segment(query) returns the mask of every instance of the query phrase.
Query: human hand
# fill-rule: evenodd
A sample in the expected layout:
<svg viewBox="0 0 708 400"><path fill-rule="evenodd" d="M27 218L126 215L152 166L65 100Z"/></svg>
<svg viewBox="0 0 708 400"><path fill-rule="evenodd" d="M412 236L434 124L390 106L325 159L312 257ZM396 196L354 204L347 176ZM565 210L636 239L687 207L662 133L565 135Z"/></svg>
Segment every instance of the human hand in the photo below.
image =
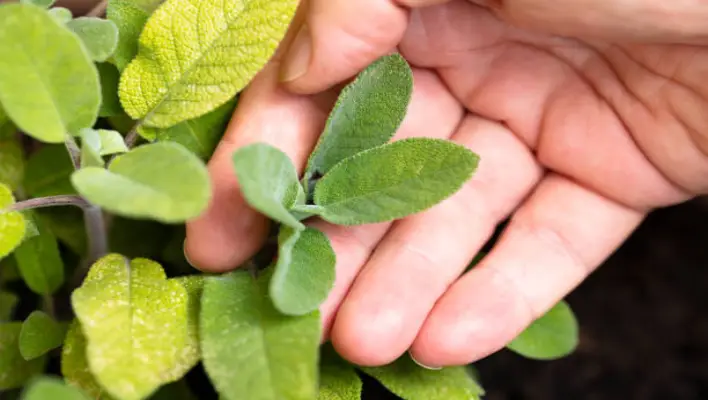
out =
<svg viewBox="0 0 708 400"><path fill-rule="evenodd" d="M578 0L510 0L482 5L465 0L310 0L300 13L282 50L244 92L236 113L209 166L214 184L214 197L206 215L188 224L185 249L193 265L208 271L225 271L236 267L261 247L268 228L266 219L247 207L231 170L231 154L239 147L255 142L267 142L284 150L301 170L338 92L333 87L352 77L379 56L398 49L414 68L415 88L408 115L394 140L414 136L448 138L468 147L482 158L476 176L456 195L428 211L396 222L343 228L315 220L311 223L328 235L337 254L337 284L322 309L324 328L339 353L354 363L371 366L389 363L409 349L414 358L429 367L470 363L503 347L530 323L564 297L625 240L650 210L683 201L708 190L708 46L708 5L698 1L670 3L647 0L618 1ZM511 219L494 248L476 268L460 276L501 220Z"/></svg>

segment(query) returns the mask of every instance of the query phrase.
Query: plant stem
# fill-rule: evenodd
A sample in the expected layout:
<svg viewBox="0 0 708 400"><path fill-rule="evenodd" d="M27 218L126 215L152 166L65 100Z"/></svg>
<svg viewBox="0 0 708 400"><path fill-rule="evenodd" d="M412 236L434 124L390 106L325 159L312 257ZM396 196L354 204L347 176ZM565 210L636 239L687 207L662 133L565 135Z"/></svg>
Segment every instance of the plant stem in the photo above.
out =
<svg viewBox="0 0 708 400"><path fill-rule="evenodd" d="M94 6L86 15L88 17L101 17L105 12L108 5L108 0L102 0Z"/></svg>
<svg viewBox="0 0 708 400"><path fill-rule="evenodd" d="M98 207L92 205L84 210L85 224L89 245L89 251L87 257L87 264L90 265L103 256L108 253L107 232L103 211Z"/></svg>
<svg viewBox="0 0 708 400"><path fill-rule="evenodd" d="M131 129L126 136L125 139L126 146L131 149L136 143L138 139L138 129L140 126L140 122L137 122Z"/></svg>
<svg viewBox="0 0 708 400"><path fill-rule="evenodd" d="M50 295L46 295L44 296L43 297L43 308L46 313L54 319L56 319L56 311L53 297Z"/></svg>
<svg viewBox="0 0 708 400"><path fill-rule="evenodd" d="M6 209L9 211L18 211L59 206L74 206L86 209L93 207L92 205L80 196L74 195L59 195L57 196L53 196L29 199L16 203Z"/></svg>
<svg viewBox="0 0 708 400"><path fill-rule="evenodd" d="M65 142L65 145L70 156L73 165L75 169L79 169L81 164L81 153L80 149L75 141L71 136L67 135Z"/></svg>

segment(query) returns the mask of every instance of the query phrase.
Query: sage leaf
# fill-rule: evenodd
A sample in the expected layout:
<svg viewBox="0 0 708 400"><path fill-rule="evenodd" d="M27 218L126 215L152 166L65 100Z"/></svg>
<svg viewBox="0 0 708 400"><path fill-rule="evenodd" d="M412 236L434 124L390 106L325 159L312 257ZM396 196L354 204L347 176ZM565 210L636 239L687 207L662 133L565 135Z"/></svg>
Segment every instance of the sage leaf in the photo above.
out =
<svg viewBox="0 0 708 400"><path fill-rule="evenodd" d="M202 161L183 147L175 143L165 142L141 146L116 158L107 169L93 167L83 168L72 175L71 180L77 191L89 201L113 213L127 217L143 219L148 218L165 223L178 223L197 217L204 211L208 204L211 193L211 185L206 167Z"/></svg>
<svg viewBox="0 0 708 400"><path fill-rule="evenodd" d="M457 192L472 175L478 165L478 156L464 147L445 140L422 138L411 138L397 141L360 153L339 163L320 180L315 188L314 202L322 208L320 214L323 219L339 225L350 225L383 222L401 218L422 211L435 205Z"/></svg>
<svg viewBox="0 0 708 400"><path fill-rule="evenodd" d="M224 1L168 0L151 15L140 36L138 56L127 66L121 78L119 93L124 109L133 119L142 119L145 126L164 128L204 115L231 99L249 83L271 58L287 30L299 2L295 0L228 0Z"/></svg>
<svg viewBox="0 0 708 400"><path fill-rule="evenodd" d="M12 206L15 202L11 189L0 182L0 259L4 258L19 246L26 234L26 224L25 219L21 213L14 211L7 211L3 209Z"/></svg>
<svg viewBox="0 0 708 400"><path fill-rule="evenodd" d="M74 134L83 128L91 127L96 120L100 104L100 90L97 70L82 45L78 37L55 21L46 11L33 6L16 3L0 5L0 59L0 102L9 116L22 131L40 141L52 143L62 143L67 133Z"/></svg>
<svg viewBox="0 0 708 400"><path fill-rule="evenodd" d="M343 89L329 117L316 148L309 160L305 175L306 179L315 175L322 176L341 161L358 153L387 143L393 136L405 117L412 94L413 82L412 71L404 58L397 53L379 58L366 69L350 84Z"/></svg>
<svg viewBox="0 0 708 400"><path fill-rule="evenodd" d="M116 253L102 258L92 266L83 285L72 294L72 304L88 342L86 352L89 366L99 384L111 395L124 400L138 400L147 397L163 384L170 381L169 374L174 370L181 357L182 350L187 341L187 292L184 286L178 282L166 279L165 273L159 264L146 259L136 259L129 261Z"/></svg>
<svg viewBox="0 0 708 400"><path fill-rule="evenodd" d="M0 182L15 190L19 188L23 178L25 167L25 159L23 149L18 139L14 137L4 139L0 139Z"/></svg>
<svg viewBox="0 0 708 400"><path fill-rule="evenodd" d="M169 373L170 381L177 381L198 364L201 358L199 339L199 317L201 300L204 284L204 276L194 275L173 279L185 287L187 294L187 336L185 345L182 347L178 361L172 371Z"/></svg>
<svg viewBox="0 0 708 400"><path fill-rule="evenodd" d="M564 357L572 353L578 345L579 337L579 330L577 321L570 307L565 301L561 301L545 314L535 321L507 346L507 348L525 357L538 360L552 360Z"/></svg>
<svg viewBox="0 0 708 400"><path fill-rule="evenodd" d="M82 140L81 167L95 166L102 167L104 164L103 156L122 153L129 151L121 134L117 131L107 130L82 129L79 134Z"/></svg>
<svg viewBox="0 0 708 400"><path fill-rule="evenodd" d="M14 313L19 300L18 296L13 293L8 292L4 291L0 291L0 322L6 322L12 319ZM4 274L5 271L0 270L0 274Z"/></svg>
<svg viewBox="0 0 708 400"><path fill-rule="evenodd" d="M61 373L68 384L80 389L89 395L94 399L111 400L111 398L97 382L89 368L86 352L87 341L82 331L79 321L75 318L69 326L64 345L62 349L61 362Z"/></svg>
<svg viewBox="0 0 708 400"><path fill-rule="evenodd" d="M114 64L122 72L137 54L138 50L138 39L143 28L149 17L149 13L133 1L129 0L110 0L107 8L106 15L109 20L115 23L119 32L119 38L116 49L113 56Z"/></svg>
<svg viewBox="0 0 708 400"><path fill-rule="evenodd" d="M27 286L35 293L48 296L53 294L64 284L64 265L59 251L59 247L56 238L43 223L32 211L26 211L25 216L37 227L38 235L28 238L15 250L14 255L20 273Z"/></svg>
<svg viewBox="0 0 708 400"><path fill-rule="evenodd" d="M257 143L242 147L234 153L232 157L234 169L243 195L250 206L271 218L296 230L303 230L304 226L288 211L295 203L298 194L299 184L295 168L288 156L277 148L263 143Z"/></svg>
<svg viewBox="0 0 708 400"><path fill-rule="evenodd" d="M33 381L29 387L23 392L23 400L90 400L90 398L82 391L74 387L67 385L62 381L55 378L43 377Z"/></svg>
<svg viewBox="0 0 708 400"><path fill-rule="evenodd" d="M119 71L117 69L114 65L107 63L100 63L96 65L98 70L101 84L102 98L101 106L99 112L99 117L109 117L121 115L124 113L118 97L118 84L120 77Z"/></svg>
<svg viewBox="0 0 708 400"><path fill-rule="evenodd" d="M278 258L274 273L270 283L269 290L270 296L276 308L281 312L287 315L304 315L316 310L325 301L335 282L335 274L336 256L326 235L316 229L308 228L303 231L297 231L287 227L283 227L280 232Z"/></svg>
<svg viewBox="0 0 708 400"><path fill-rule="evenodd" d="M382 367L366 367L360 368L363 372L377 380L393 393L398 396L407 400L479 400L484 393L484 391L463 366L444 368L440 370L430 370L419 367L408 355L400 358L393 363Z"/></svg>
<svg viewBox="0 0 708 400"><path fill-rule="evenodd" d="M26 164L25 173L22 185L28 195L32 197L43 197L66 194L76 194L75 189L71 186L70 177L74 170L74 167L70 158L64 145L48 145L41 148L29 157Z"/></svg>
<svg viewBox="0 0 708 400"><path fill-rule="evenodd" d="M21 387L30 379L43 371L48 357L44 356L30 361L25 360L21 355L19 349L19 339L22 323L15 322L9 323L0 323L0 391L13 389Z"/></svg>
<svg viewBox="0 0 708 400"><path fill-rule="evenodd" d="M204 287L200 323L200 337L204 363L208 376L224 400L310 400L316 397L318 351L321 332L319 313L314 312L305 316L293 317L282 315L273 307L267 295L268 275L263 275L256 281L247 272L239 271L219 277L208 277Z"/></svg>
<svg viewBox="0 0 708 400"><path fill-rule="evenodd" d="M54 18L57 22L61 24L65 24L70 21L73 17L73 13L69 9L62 7L55 7L49 10L48 9L48 14Z"/></svg>
<svg viewBox="0 0 708 400"><path fill-rule="evenodd" d="M82 41L92 59L97 62L104 62L113 54L116 49L118 42L118 28L112 21L100 18L90 17L79 17L66 23L66 26L74 32Z"/></svg>
<svg viewBox="0 0 708 400"><path fill-rule="evenodd" d="M47 9L53 5L54 5L55 1L56 0L20 0L20 3L34 5L42 8Z"/></svg>
<svg viewBox="0 0 708 400"><path fill-rule="evenodd" d="M35 311L29 315L27 319L23 322L19 338L19 347L20 353L25 360L31 360L37 358L62 345L66 331L49 315L41 311Z"/></svg>
<svg viewBox="0 0 708 400"><path fill-rule="evenodd" d="M331 345L323 345L321 351L320 374L320 385L317 400L361 400L362 392L363 385L353 366L344 361L335 351Z"/></svg>

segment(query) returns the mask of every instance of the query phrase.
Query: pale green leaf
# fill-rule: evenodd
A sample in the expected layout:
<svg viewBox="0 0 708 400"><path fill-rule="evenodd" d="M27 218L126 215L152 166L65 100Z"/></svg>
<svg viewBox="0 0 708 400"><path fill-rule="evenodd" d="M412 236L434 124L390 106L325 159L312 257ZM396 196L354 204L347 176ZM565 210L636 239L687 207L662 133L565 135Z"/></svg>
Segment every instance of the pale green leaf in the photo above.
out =
<svg viewBox="0 0 708 400"><path fill-rule="evenodd" d="M411 138L401 140L362 152L339 163L317 183L314 195L314 202L322 208L320 215L327 221L342 225L350 225L383 222L401 218L428 209L456 193L473 174L478 164L478 156L463 146L444 140L421 138Z"/></svg>
<svg viewBox="0 0 708 400"><path fill-rule="evenodd" d="M18 322L0 323L0 391L22 387L28 380L42 372L46 364L47 357L43 356L30 361L25 360L21 355L19 349L19 339L22 323Z"/></svg>
<svg viewBox="0 0 708 400"><path fill-rule="evenodd" d="M360 400L362 392L362 383L353 366L349 364L340 357L330 345L323 345L321 351L320 374L320 385L317 400Z"/></svg>
<svg viewBox="0 0 708 400"><path fill-rule="evenodd" d="M44 10L34 6L13 3L0 5L0 69L0 102L9 116L22 131L41 141L53 143L62 143L67 133L75 134L80 129L92 126L96 120L100 104L100 88L97 70L76 35L62 26Z"/></svg>
<svg viewBox="0 0 708 400"><path fill-rule="evenodd" d="M13 293L2 291L0 291L0 322L5 322L11 320L14 313L19 300L18 296ZM4 273L4 271L0 271L0 274Z"/></svg>
<svg viewBox="0 0 708 400"><path fill-rule="evenodd" d="M440 370L433 370L425 369L417 365L407 354L389 365L381 367L365 367L360 370L375 378L394 394L406 400L475 400L480 399L485 392L466 370L464 366L444 368Z"/></svg>
<svg viewBox="0 0 708 400"><path fill-rule="evenodd" d="M308 228L303 231L296 231L287 227L282 227L279 237L279 247L277 264L269 288L269 293L276 308L281 312L287 315L303 315L316 310L326 299L334 285L335 275L336 256L326 235L316 229Z"/></svg>
<svg viewBox="0 0 708 400"><path fill-rule="evenodd" d="M30 212L25 212L25 216L30 218L37 228L39 234L26 240L15 250L14 255L20 274L29 288L36 293L42 295L50 295L56 292L64 282L64 266L56 238L43 223Z"/></svg>
<svg viewBox="0 0 708 400"><path fill-rule="evenodd" d="M182 222L199 216L207 207L211 194L211 183L203 161L178 144L165 142L141 146L115 159L110 165L108 170L94 167L84 168L75 172L71 178L74 188L89 201L115 214L133 218L148 218L167 223Z"/></svg>
<svg viewBox="0 0 708 400"><path fill-rule="evenodd" d="M81 129L79 134L82 140L81 155L81 163L82 167L97 166L101 168L104 164L103 156L127 152L129 150L125 143L122 135L118 131L97 129Z"/></svg>
<svg viewBox="0 0 708 400"><path fill-rule="evenodd" d="M72 304L88 342L86 353L90 369L101 386L114 396L124 400L138 400L147 397L163 384L170 381L170 375L176 368L181 359L182 350L187 342L188 301L186 288L177 281L167 280L161 265L146 259L135 259L131 261L117 254L111 254L101 259L92 266L83 285L72 294Z"/></svg>
<svg viewBox="0 0 708 400"><path fill-rule="evenodd" d="M55 7L49 10L48 9L48 14L54 18L58 22L61 24L65 24L73 19L73 15L72 11L66 8L62 7Z"/></svg>
<svg viewBox="0 0 708 400"><path fill-rule="evenodd" d="M98 383L89 368L86 353L87 343L80 324L76 319L70 324L62 350L61 363L61 372L68 384L72 385L80 389L89 395L94 399L108 400L112 399Z"/></svg>
<svg viewBox="0 0 708 400"><path fill-rule="evenodd" d="M25 167L25 158L23 149L18 139L14 137L4 139L0 139L0 183L4 183L14 190L18 189L20 186L23 178Z"/></svg>
<svg viewBox="0 0 708 400"><path fill-rule="evenodd" d="M121 101L127 113L135 119L143 119L145 126L165 128L205 114L228 101L244 88L271 58L287 30L299 2L295 0L228 0L221 2L193 0L168 0L149 19L140 37L138 55L124 71L119 90Z"/></svg>
<svg viewBox="0 0 708 400"><path fill-rule="evenodd" d="M356 80L343 89L334 108L329 117L323 133L315 150L310 157L305 175L306 179L315 176L323 176L339 162L358 153L387 143L394 135L406 114L411 97L413 84L412 71L404 58L398 54L392 54L378 59L359 75Z"/></svg>
<svg viewBox="0 0 708 400"><path fill-rule="evenodd" d="M12 206L15 202L11 189L0 182L0 259L4 258L18 247L24 238L26 233L26 224L25 219L20 212L12 211L4 211L7 207Z"/></svg>
<svg viewBox="0 0 708 400"><path fill-rule="evenodd" d="M77 194L72 186L70 180L74 167L64 145L49 145L41 148L30 156L26 165L23 187L28 195L32 197L42 197L66 194Z"/></svg>
<svg viewBox="0 0 708 400"><path fill-rule="evenodd" d="M96 65L99 72L101 84L102 99L99 116L104 117L109 117L123 114L123 110L118 97L118 84L120 77L119 71L117 69L114 65L107 63L100 63Z"/></svg>
<svg viewBox="0 0 708 400"><path fill-rule="evenodd" d="M150 14L134 1L128 0L110 0L108 5L106 14L108 19L114 22L118 29L119 33L119 38L117 46L113 56L114 61L118 69L122 71L138 53L138 39Z"/></svg>
<svg viewBox="0 0 708 400"><path fill-rule="evenodd" d="M298 230L305 228L294 216L290 214L289 210L295 203L298 194L299 184L295 167L286 154L274 147L266 144L258 143L242 147L232 155L233 166L242 192L250 206L276 221Z"/></svg>
<svg viewBox="0 0 708 400"><path fill-rule="evenodd" d="M552 360L561 358L570 354L576 349L579 340L578 323L570 307L565 301L561 301L555 306L525 329L520 335L507 345L507 348L527 358L541 360Z"/></svg>
<svg viewBox="0 0 708 400"><path fill-rule="evenodd" d="M33 381L23 393L23 400L90 400L90 398L82 391L65 383L59 379L47 377L43 377Z"/></svg>
<svg viewBox="0 0 708 400"><path fill-rule="evenodd" d="M170 381L176 381L180 379L195 366L197 365L201 358L199 339L199 318L201 299L204 283L204 277L199 275L193 275L173 279L185 287L188 296L187 315L187 340L182 350L174 369L169 373Z"/></svg>
<svg viewBox="0 0 708 400"><path fill-rule="evenodd" d="M46 9L54 5L55 1L56 0L20 0L20 3L34 5Z"/></svg>
<svg viewBox="0 0 708 400"><path fill-rule="evenodd" d="M202 299L202 310L200 318L200 337L204 363L208 376L224 400L311 400L316 397L318 352L321 330L318 312L299 317L284 316L274 309L267 295L268 276L264 275L256 281L246 272L239 271L219 277L207 278Z"/></svg>
<svg viewBox="0 0 708 400"><path fill-rule="evenodd" d="M118 42L118 28L112 21L100 18L90 17L79 17L66 23L66 26L74 32L82 41L92 59L97 62L104 62L113 54L116 49Z"/></svg>
<svg viewBox="0 0 708 400"><path fill-rule="evenodd" d="M19 338L19 347L22 357L27 360L31 360L37 358L62 345L64 338L65 332L61 325L50 316L42 311L33 311L23 323Z"/></svg>

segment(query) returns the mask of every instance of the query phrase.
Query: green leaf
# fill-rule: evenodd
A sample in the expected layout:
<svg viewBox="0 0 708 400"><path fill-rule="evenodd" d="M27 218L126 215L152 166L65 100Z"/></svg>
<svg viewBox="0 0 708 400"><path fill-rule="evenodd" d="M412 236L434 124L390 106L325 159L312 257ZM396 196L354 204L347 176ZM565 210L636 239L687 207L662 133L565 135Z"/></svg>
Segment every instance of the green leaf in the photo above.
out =
<svg viewBox="0 0 708 400"><path fill-rule="evenodd" d="M82 41L92 59L97 62L104 62L115 52L118 42L118 28L112 21L100 18L90 17L79 17L66 23L66 26L74 32Z"/></svg>
<svg viewBox="0 0 708 400"><path fill-rule="evenodd" d="M86 353L87 343L80 324L76 319L70 324L62 350L61 363L61 372L67 383L81 389L94 399L109 400L112 399L98 383L89 369Z"/></svg>
<svg viewBox="0 0 708 400"><path fill-rule="evenodd" d="M2 291L0 291L0 322L5 322L11 320L14 313L19 300L18 296L13 293ZM0 271L1 273L5 271Z"/></svg>
<svg viewBox="0 0 708 400"><path fill-rule="evenodd" d="M0 182L0 259L4 258L18 247L24 238L26 233L26 224L25 219L20 212L13 211L9 212L3 209L13 205L15 202L11 189Z"/></svg>
<svg viewBox="0 0 708 400"><path fill-rule="evenodd" d="M33 213L29 211L25 213L38 229L39 235L27 239L15 250L14 255L20 274L29 288L36 293L42 295L52 295L64 284L64 266L56 238L43 223L40 219L36 218Z"/></svg>
<svg viewBox="0 0 708 400"><path fill-rule="evenodd" d="M87 236L82 212L80 209L71 207L55 207L35 210L35 215L47 229L53 233L57 240L67 246L73 252L77 255L83 256L87 248Z"/></svg>
<svg viewBox="0 0 708 400"><path fill-rule="evenodd" d="M27 4L35 5L36 6L47 9L53 5L54 5L55 1L56 0L20 0L20 3Z"/></svg>
<svg viewBox="0 0 708 400"><path fill-rule="evenodd" d="M26 165L25 174L23 182L23 186L27 194L32 197L42 197L66 194L77 194L72 186L69 178L75 169L64 145L49 145L41 148L30 156Z"/></svg>
<svg viewBox="0 0 708 400"><path fill-rule="evenodd" d="M299 2L295 0L228 0L223 2L190 0L170 0L161 5L149 19L140 36L138 55L123 73L119 90L121 101L127 113L135 119L143 119L145 126L165 128L205 114L228 101L244 88L271 58L287 30Z"/></svg>
<svg viewBox="0 0 708 400"><path fill-rule="evenodd" d="M335 274L336 256L326 235L316 229L310 228L300 232L283 226L279 236L279 246L278 259L269 288L269 293L276 308L281 312L287 315L303 315L316 310L325 301L335 282Z"/></svg>
<svg viewBox="0 0 708 400"><path fill-rule="evenodd" d="M17 138L12 137L5 139L0 139L0 183L4 183L14 190L18 189L20 186L23 178L25 167L25 161L24 152L20 142Z"/></svg>
<svg viewBox="0 0 708 400"><path fill-rule="evenodd" d="M578 323L570 307L565 301L561 301L544 315L535 321L507 346L507 348L527 358L541 360L552 360L564 357L572 353L578 345L579 338Z"/></svg>
<svg viewBox="0 0 708 400"><path fill-rule="evenodd" d="M28 361L37 358L62 345L64 340L65 332L61 325L47 314L41 311L33 311L23 323L19 338L19 347L22 357Z"/></svg>
<svg viewBox="0 0 708 400"><path fill-rule="evenodd" d="M96 120L100 104L100 91L98 74L94 65L77 37L58 23L45 10L29 5L13 3L0 6L0 61L0 101L8 115L22 131L38 140L51 143L62 143L67 132L73 134L84 128L91 127Z"/></svg>
<svg viewBox="0 0 708 400"><path fill-rule="evenodd" d="M187 294L187 340L182 349L179 359L174 368L169 374L171 381L176 381L180 379L195 366L197 365L201 358L201 354L199 340L199 317L201 300L204 284L204 277L199 275L193 275L173 279L185 287Z"/></svg>
<svg viewBox="0 0 708 400"><path fill-rule="evenodd" d="M169 128L142 128L138 129L139 134L148 140L161 142L168 141L179 143L198 156L205 160L209 159L223 135L234 110L236 103L235 99L221 106L215 110L203 116L183 122Z"/></svg>
<svg viewBox="0 0 708 400"><path fill-rule="evenodd" d="M354 368L340 357L330 345L324 345L321 350L320 375L320 385L317 400L360 400L362 393L362 382Z"/></svg>
<svg viewBox="0 0 708 400"><path fill-rule="evenodd" d="M444 140L421 138L412 138L398 141L365 151L343 161L330 170L318 183L315 189L314 200L316 204L322 207L321 214L322 218L332 223L343 225L351 225L382 222L401 218L428 209L457 192L472 175L478 165L478 156L463 146Z"/></svg>
<svg viewBox="0 0 708 400"><path fill-rule="evenodd" d="M118 29L119 33L119 40L115 51L113 57L115 64L120 71L123 71L133 58L137 55L138 49L138 39L150 14L133 1L127 0L111 0L108 5L106 14L108 19L114 22Z"/></svg>
<svg viewBox="0 0 708 400"><path fill-rule="evenodd" d="M315 150L310 157L305 175L306 179L314 176L323 176L338 163L358 153L387 143L393 136L405 117L411 97L413 85L412 71L404 58L399 53L382 57L373 63L358 76L356 80L343 89L328 120L323 133Z"/></svg>
<svg viewBox="0 0 708 400"><path fill-rule="evenodd" d="M446 368L439 370L430 370L420 367L407 355L386 366L373 368L369 367L361 368L363 372L375 378L394 394L407 400L478 400L484 394L484 390L473 379L463 366Z"/></svg>
<svg viewBox="0 0 708 400"><path fill-rule="evenodd" d="M91 400L85 393L74 387L67 385L62 381L56 378L42 377L42 378L34 380L30 386L24 391L23 400Z"/></svg>
<svg viewBox="0 0 708 400"><path fill-rule="evenodd" d="M107 130L81 129L80 136L82 140L81 157L81 164L82 168L91 166L98 167L103 167L104 163L103 156L114 154L123 153L129 151L121 134L117 131Z"/></svg>
<svg viewBox="0 0 708 400"><path fill-rule="evenodd" d="M61 24L65 24L70 21L71 21L73 17L73 13L69 9L62 7L56 7L48 10L48 14L54 18L57 22Z"/></svg>
<svg viewBox="0 0 708 400"><path fill-rule="evenodd" d="M107 170L94 167L84 168L75 172L71 178L74 188L89 201L115 214L133 218L148 218L165 223L173 223L182 222L199 216L207 208L211 193L211 185L206 167L200 159L178 144L165 142L141 146L115 159Z"/></svg>
<svg viewBox="0 0 708 400"><path fill-rule="evenodd" d="M39 374L43 371L48 357L44 356L30 361L25 360L21 355L19 349L19 339L22 323L16 322L11 323L0 323L0 391L18 388L23 386L26 381Z"/></svg>
<svg viewBox="0 0 708 400"><path fill-rule="evenodd" d="M266 144L258 143L239 148L232 157L234 167L242 193L250 206L276 221L298 230L303 230L304 226L288 211L295 203L298 194L299 184L295 168L288 156L277 148Z"/></svg>
<svg viewBox="0 0 708 400"><path fill-rule="evenodd" d="M170 376L177 367L187 340L187 301L187 290L179 282L168 280L159 264L146 259L135 259L130 262L121 255L111 254L101 259L93 265L83 285L72 294L72 304L88 342L86 353L90 369L101 386L114 396L124 400L138 400L147 397L163 384L170 381Z"/></svg>
<svg viewBox="0 0 708 400"><path fill-rule="evenodd" d="M11 282L21 280L17 266L16 262L13 257L11 257L0 260L0 284L7 282Z"/></svg>
<svg viewBox="0 0 708 400"><path fill-rule="evenodd" d="M204 289L200 325L200 333L204 364L208 375L223 399L228 400L310 400L316 397L318 352L321 330L318 312L299 317L284 316L274 309L267 295L268 276L264 275L256 281L246 272L239 271L219 277L207 278Z"/></svg>
<svg viewBox="0 0 708 400"><path fill-rule="evenodd" d="M118 97L118 85L120 77L119 72L114 65L107 63L100 63L96 65L99 72L101 84L102 98L101 106L99 112L99 117L109 117L121 115L124 113Z"/></svg>

